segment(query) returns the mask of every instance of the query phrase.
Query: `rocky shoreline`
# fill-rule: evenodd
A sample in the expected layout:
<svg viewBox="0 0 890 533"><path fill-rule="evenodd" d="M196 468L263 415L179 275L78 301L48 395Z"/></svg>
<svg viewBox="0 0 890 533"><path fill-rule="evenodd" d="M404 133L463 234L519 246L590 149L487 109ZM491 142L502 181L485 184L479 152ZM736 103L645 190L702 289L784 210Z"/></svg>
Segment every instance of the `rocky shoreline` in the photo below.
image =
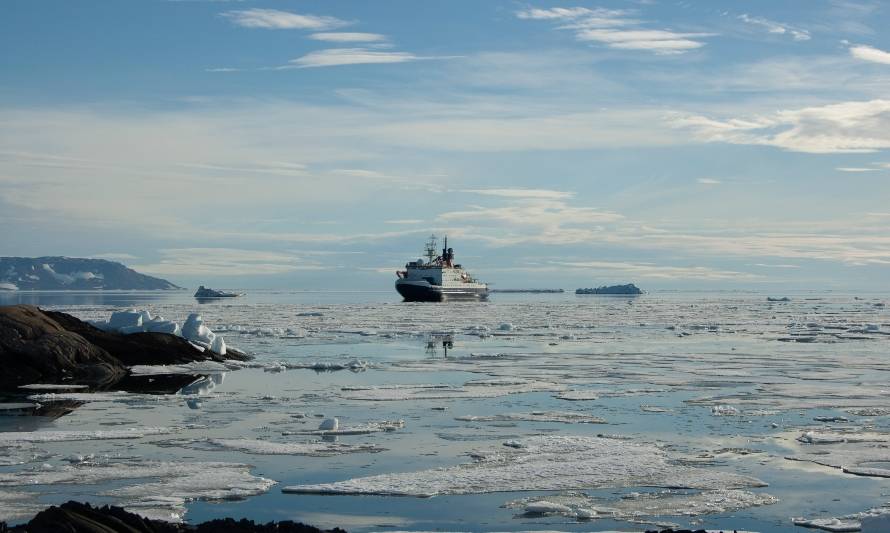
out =
<svg viewBox="0 0 890 533"><path fill-rule="evenodd" d="M198 524L173 523L148 519L114 506L94 507L87 503L70 501L59 506L52 506L40 512L27 523L10 527L0 522L0 533L14 532L29 533L107 533L116 532L139 533L340 533L347 533L339 528L325 530L289 520L276 522L260 523L245 519L237 520L230 518L212 520Z"/></svg>
<svg viewBox="0 0 890 533"><path fill-rule="evenodd" d="M130 375L128 367L136 365L158 365L181 364L199 361L222 361L227 359L248 360L248 355L229 348L224 356L200 348L181 337L169 333L143 332L126 335L101 330L68 314L44 310L28 305L0 306L0 364L4 370L0 375L0 392L16 391L19 386L34 383L78 384L101 389L125 382Z"/></svg>

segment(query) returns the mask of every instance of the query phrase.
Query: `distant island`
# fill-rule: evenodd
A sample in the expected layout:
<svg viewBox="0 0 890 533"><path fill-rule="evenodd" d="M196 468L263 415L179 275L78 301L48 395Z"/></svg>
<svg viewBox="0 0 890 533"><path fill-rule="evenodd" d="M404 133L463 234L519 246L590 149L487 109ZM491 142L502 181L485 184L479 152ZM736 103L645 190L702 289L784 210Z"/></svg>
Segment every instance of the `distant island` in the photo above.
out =
<svg viewBox="0 0 890 533"><path fill-rule="evenodd" d="M58 257L41 257L35 258L13 257L0 257L0 290L174 290L182 288L166 280L139 273L120 263L101 259Z"/></svg>
<svg viewBox="0 0 890 533"><path fill-rule="evenodd" d="M559 293L563 293L566 291L563 289L492 289L488 292L493 293L525 293L540 294Z"/></svg>
<svg viewBox="0 0 890 533"><path fill-rule="evenodd" d="M596 295L639 295L643 294L643 291L631 283L631 284L607 286L603 286L596 288L580 288L575 291L576 294L587 295L591 294Z"/></svg>

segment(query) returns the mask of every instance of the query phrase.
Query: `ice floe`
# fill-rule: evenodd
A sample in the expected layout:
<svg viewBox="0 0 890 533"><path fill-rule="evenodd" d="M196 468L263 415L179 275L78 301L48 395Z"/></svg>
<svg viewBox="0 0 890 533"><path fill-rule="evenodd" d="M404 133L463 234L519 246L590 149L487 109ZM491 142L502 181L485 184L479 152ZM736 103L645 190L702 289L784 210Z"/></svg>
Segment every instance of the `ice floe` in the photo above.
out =
<svg viewBox="0 0 890 533"><path fill-rule="evenodd" d="M890 507L882 507L838 517L824 517L808 518L800 517L792 518L792 523L797 526L827 531L836 533L843 532L885 533L888 529L884 529L890 522Z"/></svg>
<svg viewBox="0 0 890 533"><path fill-rule="evenodd" d="M283 488L284 492L304 493L403 495L425 497L448 494L464 494L511 491L576 490L591 488L611 488L641 486L653 486L715 490L766 486L763 482L754 478L716 470L692 467L673 463L663 450L654 445L594 437L548 435L518 439L519 447L503 447L474 452L475 463L411 472L384 474L329 483L298 485Z"/></svg>
<svg viewBox="0 0 890 533"><path fill-rule="evenodd" d="M42 510L45 506L38 503L36 493L27 491L9 491L0 489L0 522L7 522L19 519L24 519L32 516Z"/></svg>
<svg viewBox="0 0 890 533"><path fill-rule="evenodd" d="M521 379L493 379L489 380L475 380L467 382L462 386L443 384L393 385L367 386L349 386L341 388L340 396L345 399L371 401L390 401L436 399L483 398L489 398L521 393L544 391L558 391L566 387L555 383Z"/></svg>
<svg viewBox="0 0 890 533"><path fill-rule="evenodd" d="M355 453L377 453L385 450L381 446L369 444L350 444L324 441L316 442L293 442L285 443L253 439L208 439L206 443L223 450L229 450L258 455L298 455L318 457L323 457Z"/></svg>
<svg viewBox="0 0 890 533"><path fill-rule="evenodd" d="M117 430L55 430L24 432L0 432L0 446L19 446L34 443L95 440L132 439L139 439L147 436L171 434L177 432L180 428L166 427L140 427Z"/></svg>
<svg viewBox="0 0 890 533"><path fill-rule="evenodd" d="M405 427L405 420L399 420L371 422L353 425L340 425L337 417L326 419L320 424L318 429L310 430L284 431L282 435L306 435L329 436L363 435L375 433L396 431Z"/></svg>
<svg viewBox="0 0 890 533"><path fill-rule="evenodd" d="M463 415L454 417L455 420L473 422L511 422L515 421L568 423L569 424L578 423L601 424L606 422L603 418L578 412L560 411L533 411L528 413L511 413L491 415Z"/></svg>
<svg viewBox="0 0 890 533"><path fill-rule="evenodd" d="M192 375L214 373L224 373L231 370L233 366L212 361L196 361L188 363L176 365L134 365L129 368L131 374L146 376L159 375L182 374Z"/></svg>
<svg viewBox="0 0 890 533"><path fill-rule="evenodd" d="M180 521L185 511L185 502L199 500L215 501L239 499L264 493L276 483L272 480L252 475L248 465L236 463L212 462L162 462L134 460L122 462L96 463L92 462L8 473L0 473L0 485L7 487L31 487L37 485L76 484L80 486L112 482L118 483L141 479L152 480L144 483L130 484L102 492L103 496L115 498L118 504L139 514L169 521Z"/></svg>
<svg viewBox="0 0 890 533"><path fill-rule="evenodd" d="M666 491L641 493L637 492L627 494L620 498L609 499L592 497L582 493L570 493L555 495L529 497L507 502L504 507L523 511L527 515L558 515L581 520L601 519L605 518L617 520L639 521L643 517L678 516L696 516L732 512L753 507L775 504L779 500L770 494L733 489L715 490L690 493L670 490Z"/></svg>
<svg viewBox="0 0 890 533"><path fill-rule="evenodd" d="M27 390L72 390L87 389L89 385L75 384L28 384L26 385L22 385L17 388Z"/></svg>
<svg viewBox="0 0 890 533"><path fill-rule="evenodd" d="M590 401L599 399L599 395L596 391L584 390L569 390L561 392L553 397L563 400L572 401Z"/></svg>

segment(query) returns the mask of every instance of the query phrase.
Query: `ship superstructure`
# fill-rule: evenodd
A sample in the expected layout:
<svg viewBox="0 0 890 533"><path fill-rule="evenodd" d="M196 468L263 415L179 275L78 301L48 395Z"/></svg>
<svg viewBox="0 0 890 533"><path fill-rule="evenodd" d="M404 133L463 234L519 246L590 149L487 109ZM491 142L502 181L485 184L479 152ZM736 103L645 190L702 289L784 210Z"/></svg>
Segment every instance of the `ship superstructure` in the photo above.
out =
<svg viewBox="0 0 890 533"><path fill-rule="evenodd" d="M458 264L454 264L454 251L448 245L446 236L440 255L437 251L437 240L434 234L425 245L426 261L420 259L407 263L404 270L397 271L396 289L406 301L442 301L464 299L486 300L489 292L486 284L475 279Z"/></svg>

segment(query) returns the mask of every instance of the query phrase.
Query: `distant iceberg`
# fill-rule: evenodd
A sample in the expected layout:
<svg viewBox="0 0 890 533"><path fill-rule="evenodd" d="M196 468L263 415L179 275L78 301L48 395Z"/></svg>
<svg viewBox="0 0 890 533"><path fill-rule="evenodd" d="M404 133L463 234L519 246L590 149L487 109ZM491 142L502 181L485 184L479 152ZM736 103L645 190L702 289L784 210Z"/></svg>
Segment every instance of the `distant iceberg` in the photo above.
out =
<svg viewBox="0 0 890 533"><path fill-rule="evenodd" d="M237 293L222 291L204 287L202 284L198 289L194 295L195 298L225 298L238 297L244 295L241 293Z"/></svg>
<svg viewBox="0 0 890 533"><path fill-rule="evenodd" d="M595 288L580 288L575 291L576 294L614 295L639 295L643 294L643 291L631 283L631 284L607 286L603 286Z"/></svg>

